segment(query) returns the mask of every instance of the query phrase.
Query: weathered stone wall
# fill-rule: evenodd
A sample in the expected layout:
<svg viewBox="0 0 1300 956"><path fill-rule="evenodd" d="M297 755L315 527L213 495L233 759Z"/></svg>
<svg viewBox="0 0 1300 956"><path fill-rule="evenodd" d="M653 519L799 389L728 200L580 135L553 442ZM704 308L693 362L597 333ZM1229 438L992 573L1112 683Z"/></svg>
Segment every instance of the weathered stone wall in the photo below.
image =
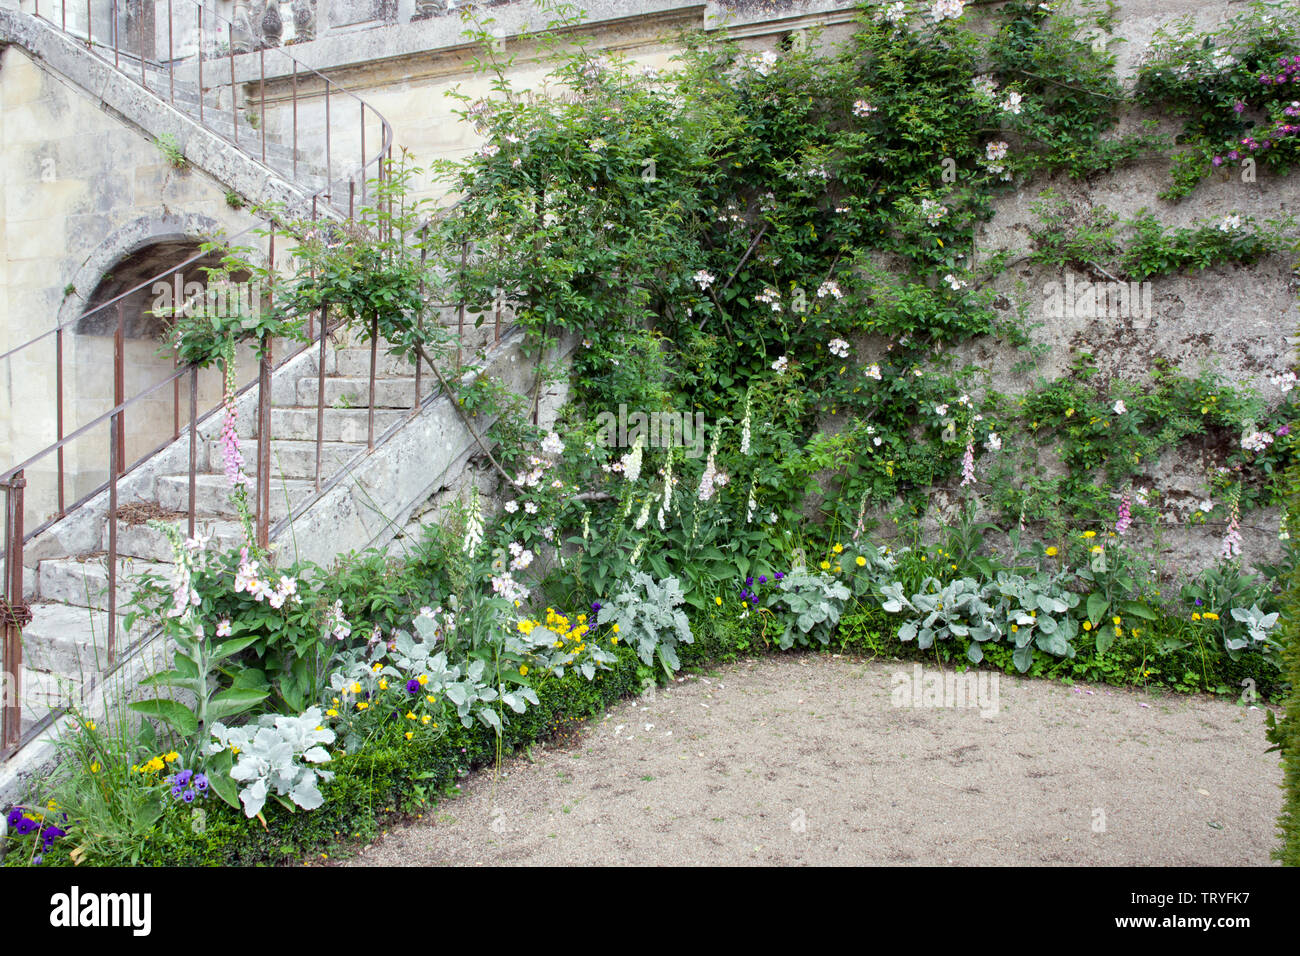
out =
<svg viewBox="0 0 1300 956"><path fill-rule="evenodd" d="M41 92L58 81L11 50L0 73L0 122L6 122L0 156L6 187L7 236L27 228L32 236L5 241L27 245L26 255L5 255L0 292L10 342L19 324L58 308L62 288L91 247L143 211L229 219L217 184L197 172L180 178L167 170L146 140L123 127L111 131L113 150L79 151L72 136L66 156L54 156L60 181L41 184L40 150L51 150L49 129L110 130L113 120L96 112L92 101L67 88L55 99ZM1160 357L1193 374L1206 367L1269 394L1269 376L1290 362L1288 339L1299 317L1293 263L1273 258L1250 268L1228 267L1152 280L1154 313L1144 319L1054 319L1043 316L1044 286L1065 274L1017 263L994 284L1008 316L1023 306L1034 341L1050 347L1029 371L1012 370L1027 354L984 340L962 348L961 356L992 370L994 387L1014 393L1062 373L1078 349L1098 355L1104 376L1136 380ZM393 124L396 152L409 147L418 163L463 157L481 145L473 129L453 113L460 103L445 94L455 88L473 98L491 95L489 80L471 69L476 50L463 38L464 22L443 4L412 1L322 3L317 5L317 40L292 43L292 54L363 97ZM1087 182L1036 182L996 199L997 216L979 232L980 255L1028 246L1032 202L1049 184L1081 208L1103 203L1124 217L1148 207L1170 226L1235 212L1263 219L1298 210L1300 177L1272 180L1263 168L1253 184L1227 175L1207 182L1181 204L1163 203L1156 195L1168 181L1168 164L1161 159ZM598 51L619 52L650 68L666 65L676 49L673 38L678 30L722 25L754 48L775 48L790 31L822 24L831 44L851 30L852 6L832 3L675 3L670 0L590 0L587 22L572 33ZM1243 8L1230 0L1125 0L1116 7L1117 23L1110 43L1121 78L1130 81L1147 42L1160 26L1187 15L1202 29ZM482 14L494 18L504 55L516 57L510 76L521 86L538 88L547 72L526 34L543 26L543 16L528 2L483 5ZM1152 464L1151 483L1165 488L1174 511L1203 493L1205 474L1198 449L1181 449ZM324 159L324 98L305 88L297 102L301 144L319 160ZM292 129L291 85L268 58L268 127L287 141ZM352 101L339 95L332 100L332 145L336 167L342 154L362 156ZM1264 514L1254 518L1257 549L1268 550L1276 516ZM97 185L95 200L62 195L83 175ZM237 77L250 82L259 67L256 56L236 58ZM1200 545L1178 545L1206 556L1216 547L1206 531ZM365 137L369 150L379 141L378 119L371 120ZM419 190L445 201L441 187L427 180ZM27 145L8 131L26 126ZM54 123L54 111L77 115ZM979 18L980 6L970 5L967 17ZM1176 124L1154 116L1171 133ZM86 216L84 228L68 217ZM60 244L71 233L72 248Z"/></svg>
<svg viewBox="0 0 1300 956"><path fill-rule="evenodd" d="M225 204L225 186L200 170L175 171L147 136L106 111L83 89L50 70L17 45L0 48L0 349L1 353L79 316L98 281L128 254L154 241L201 238L218 230L241 231L253 220ZM53 337L1 364L0 441L6 463L17 462L52 442L56 433L55 344ZM64 434L113 406L112 336L66 334L64 345ZM69 445L65 457L70 501L104 479L109 435L106 426ZM129 424L128 456L154 447L173 431L172 392L166 387L146 401ZM171 359L157 356L159 341L128 340L125 394L131 397L171 372ZM32 505L48 511L54 462L51 456L29 474L29 488L40 497ZM201 401L209 403L219 397L219 384L214 374L203 377Z"/></svg>
<svg viewBox="0 0 1300 956"><path fill-rule="evenodd" d="M1157 359L1166 359L1187 374L1213 369L1235 384L1255 388L1275 401L1280 397L1267 379L1291 364L1289 339L1300 319L1294 263L1277 256L1251 267L1219 266L1198 274L1153 278L1151 317L1055 319L1044 314L1045 285L1066 280L1065 273L1017 263L995 282L999 305L1010 318L1023 308L1035 343L1049 347L1027 370L1013 371L1029 354L986 339L960 349L961 358L990 369L994 388L1014 394L1062 374L1080 350L1097 355L1104 378L1139 381ZM378 17L367 31L351 31L345 39L324 30L316 42L294 46L294 55L337 78L372 103L393 123L397 144L412 149L418 163L463 157L481 145L473 129L450 112L460 104L445 94L455 88L474 98L491 95L488 80L470 69L474 50L463 43L459 18L437 15L424 22L393 25ZM1261 169L1254 183L1226 173L1205 183L1182 203L1167 203L1156 196L1169 182L1168 160L1156 159L1089 181L1037 181L997 197L995 218L979 231L981 259L1001 249L1029 249L1031 229L1041 227L1029 209L1044 188L1054 188L1080 209L1103 204L1126 219L1147 207L1170 227L1237 213L1263 220L1300 211L1300 175L1280 180ZM818 24L825 26L824 42L835 43L851 29L852 9L845 5L808 3L708 3L685 7L670 3L601 0L584 4L590 15L580 33L596 51L620 52L651 68L665 65L674 53L674 32L727 22L731 33L757 48L775 48L787 32ZM1108 43L1122 81L1131 82L1150 38L1162 26L1189 15L1196 29L1205 29L1243 9L1232 0L1123 0L1115 10L1117 21ZM1205 497L1206 467L1199 448L1176 449L1149 466L1149 484L1165 491L1169 518L1184 518L1193 503ZM510 76L523 88L541 84L546 66L531 58L532 42L521 36L537 26L538 14L529 3L507 3L483 12L494 17L504 55L516 57ZM1198 532L1172 522L1162 545L1169 554L1199 564L1214 559L1222 527L1213 521ZM1277 553L1275 512L1248 516L1243 530L1251 560L1266 560ZM1179 128L1166 117L1135 115L1125 118L1124 129L1153 118L1171 135ZM941 490L934 495L938 515L947 514L955 502ZM277 122L285 123L282 85L276 87ZM1053 458L1045 449L1039 457L1051 473ZM978 21L980 6L970 5L967 18ZM431 183L426 193L445 199Z"/></svg>

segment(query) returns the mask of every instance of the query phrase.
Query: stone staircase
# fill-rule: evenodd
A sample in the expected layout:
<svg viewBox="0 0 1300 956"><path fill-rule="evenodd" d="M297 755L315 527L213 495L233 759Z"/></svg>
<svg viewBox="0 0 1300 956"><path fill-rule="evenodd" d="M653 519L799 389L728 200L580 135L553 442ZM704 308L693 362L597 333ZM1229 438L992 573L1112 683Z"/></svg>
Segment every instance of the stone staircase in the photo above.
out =
<svg viewBox="0 0 1300 956"><path fill-rule="evenodd" d="M23 716L28 727L50 709L80 702L93 677L101 673L107 660L108 552L109 522L101 515L95 535L97 551L40 558L28 596L34 618L23 632ZM316 491L317 402L321 378L314 349L274 373L271 392L271 465L270 520L273 525L310 499ZM167 535L145 523L149 517L171 523L184 534L188 531L189 473L163 469L135 484L143 490L120 499L117 544L117 648L126 649L144 634L125 630L123 620L138 574L156 571L169 579L173 557ZM324 372L325 399L321 467L321 486L348 469L366 453L370 357L369 345L328 343ZM212 536L211 548L238 547L244 539L225 474L216 416L199 429L195 500L196 530ZM381 341L376 369L375 396L375 435L377 439L391 426L411 417L415 398L414 368L408 361L389 355ZM255 473L258 445L254 394L245 398L237 415L241 450L250 479ZM492 344L492 329L467 329L466 356ZM426 371L421 384L421 399L438 390L436 379ZM363 546L368 542L339 541L340 550ZM152 461L138 467L147 473ZM39 550L40 535L31 544Z"/></svg>
<svg viewBox="0 0 1300 956"><path fill-rule="evenodd" d="M146 63L144 78L147 89L169 105L227 140L253 159L264 162L275 172L298 185L308 194L326 190L326 168L303 149L298 149L296 164L291 132L286 143L282 135L267 129L264 144L260 122L254 123L249 116L257 117L257 103L248 103L238 110L232 109L230 87L215 87L202 96L203 108L199 109L200 95L198 84L179 77L169 77L168 73ZM336 206L346 207L349 187L348 180L337 175L341 170L336 168L334 179L329 183L331 196ZM137 80L140 76L138 59L123 63L123 72Z"/></svg>

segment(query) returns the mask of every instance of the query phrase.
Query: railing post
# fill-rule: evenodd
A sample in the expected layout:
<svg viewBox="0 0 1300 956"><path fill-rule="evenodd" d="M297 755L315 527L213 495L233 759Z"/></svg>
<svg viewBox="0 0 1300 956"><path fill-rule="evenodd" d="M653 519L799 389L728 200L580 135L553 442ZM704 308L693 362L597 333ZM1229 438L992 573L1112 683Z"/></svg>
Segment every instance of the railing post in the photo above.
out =
<svg viewBox="0 0 1300 956"><path fill-rule="evenodd" d="M173 371L174 375L173 380L173 440L178 440L180 436L180 380L179 376L174 376L180 367L179 355L174 355L173 360Z"/></svg>
<svg viewBox="0 0 1300 956"><path fill-rule="evenodd" d="M466 307L463 290L458 307L457 361L458 373L463 367L463 345ZM467 265L469 246L468 241L463 241L460 263L460 278L463 285L465 272Z"/></svg>
<svg viewBox="0 0 1300 956"><path fill-rule="evenodd" d="M191 369L190 384L190 420L189 431L190 459L188 497L188 536L192 538L195 534L196 516L197 445L198 441L197 425L198 381L198 368L194 365Z"/></svg>
<svg viewBox="0 0 1300 956"><path fill-rule="evenodd" d="M170 102L174 104L174 73L175 65L173 31L173 13L172 0L167 0L168 38L169 95Z"/></svg>
<svg viewBox="0 0 1300 956"><path fill-rule="evenodd" d="M22 651L22 620L26 617L23 590L23 490L26 485L24 471L19 471L8 481L5 511L5 569L8 573L3 583L6 605L4 617L2 650L3 670L0 674L0 756L7 756L18 748L21 736Z"/></svg>
<svg viewBox="0 0 1300 956"><path fill-rule="evenodd" d="M139 48L138 52L140 61L141 83L144 88L148 91L145 63L145 51L146 47L145 38L145 23L146 19L145 14L146 5L150 0L141 0L139 24Z"/></svg>
<svg viewBox="0 0 1300 956"><path fill-rule="evenodd" d="M113 0L111 7L111 13L112 19L111 26L114 49L114 62L115 68L120 68L120 57L118 27L118 9L117 0Z"/></svg>
<svg viewBox="0 0 1300 956"><path fill-rule="evenodd" d="M322 472L323 433L325 389L325 366L327 358L326 352L328 325L328 305L321 307L318 373L318 399L315 474L316 478L316 491L320 492Z"/></svg>
<svg viewBox="0 0 1300 956"><path fill-rule="evenodd" d="M256 531L257 545L264 550L269 544L269 515L271 440L271 400L272 342L268 333L262 337L262 355L259 366L258 423L258 460L256 493L257 497L257 524Z"/></svg>
<svg viewBox="0 0 1300 956"><path fill-rule="evenodd" d="M228 29L229 57L229 64L231 95L231 109L234 143L238 148L238 107L235 80L234 48L233 37L233 24L229 24Z"/></svg>
<svg viewBox="0 0 1300 956"><path fill-rule="evenodd" d="M296 58L293 62L292 89L292 107L293 177L296 181L297 175L298 153L298 81L297 72L298 64Z"/></svg>
<svg viewBox="0 0 1300 956"><path fill-rule="evenodd" d="M63 330L61 326L56 333L56 414L57 440L61 443L64 435ZM65 513L65 468L64 447L60 444L56 454L57 458L58 498L58 512L61 518Z"/></svg>
<svg viewBox="0 0 1300 956"><path fill-rule="evenodd" d="M124 349L125 299L117 305L118 321L114 337L114 406L122 406L125 402L125 372ZM123 412L119 412L113 417L117 425L114 441L114 448L116 464L111 473L114 478L125 469L125 442Z"/></svg>
<svg viewBox="0 0 1300 956"><path fill-rule="evenodd" d="M417 329L422 331L424 326L425 286L424 271L427 260L427 236L428 226L427 224L420 230L421 240L421 268L420 295L421 307L416 317ZM418 351L415 357L415 381L414 386L415 392L412 416L417 413L420 405L422 377L422 362ZM423 344L418 335L417 340L422 350Z"/></svg>
<svg viewBox="0 0 1300 956"><path fill-rule="evenodd" d="M117 632L116 627L117 549L118 488L117 483L121 463L118 450L122 427L119 413L110 418L110 460L108 530L109 534L107 562L108 597L107 646L107 663L110 668L115 661Z"/></svg>
<svg viewBox="0 0 1300 956"><path fill-rule="evenodd" d="M198 102L198 113L200 125L204 125L204 95L203 72L203 63L205 51L203 20L203 8L201 4L198 9L198 40L197 63Z"/></svg>
<svg viewBox="0 0 1300 956"><path fill-rule="evenodd" d="M260 109L258 128L260 133L261 151L261 162L266 165L266 121L265 98L265 50L261 49L259 53L260 83Z"/></svg>
<svg viewBox="0 0 1300 956"><path fill-rule="evenodd" d="M369 382L368 415L368 433L367 442L369 451L374 451L374 427L375 397L378 339L378 318L377 313L372 319L370 329L371 340Z"/></svg>
<svg viewBox="0 0 1300 956"><path fill-rule="evenodd" d="M361 199L363 207L366 201L367 193L366 170L366 151L365 144L366 140L365 131L365 103L362 101L360 111L360 122L361 162L360 166L361 190Z"/></svg>
<svg viewBox="0 0 1300 956"><path fill-rule="evenodd" d="M326 203L332 203L332 169L331 146L330 91L330 81L326 77L325 82L325 123L326 145Z"/></svg>

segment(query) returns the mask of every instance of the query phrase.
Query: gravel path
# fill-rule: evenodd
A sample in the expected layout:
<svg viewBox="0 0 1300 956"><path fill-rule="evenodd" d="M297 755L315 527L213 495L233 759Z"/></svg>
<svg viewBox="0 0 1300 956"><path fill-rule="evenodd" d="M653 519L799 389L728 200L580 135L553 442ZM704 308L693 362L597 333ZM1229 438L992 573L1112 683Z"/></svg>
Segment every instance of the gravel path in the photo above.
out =
<svg viewBox="0 0 1300 956"><path fill-rule="evenodd" d="M789 655L739 663L678 681L575 728L573 733L466 779L463 793L412 824L388 832L346 865L651 864L1268 865L1281 798L1281 770L1264 737L1264 710L1218 699L1177 697L986 675L985 709L913 706L913 664L810 655Z"/></svg>

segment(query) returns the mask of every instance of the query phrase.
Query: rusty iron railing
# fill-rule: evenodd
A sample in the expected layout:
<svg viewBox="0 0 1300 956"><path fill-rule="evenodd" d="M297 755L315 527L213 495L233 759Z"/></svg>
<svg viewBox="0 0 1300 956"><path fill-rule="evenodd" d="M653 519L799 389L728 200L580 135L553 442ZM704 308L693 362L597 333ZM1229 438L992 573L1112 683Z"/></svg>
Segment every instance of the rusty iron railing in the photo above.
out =
<svg viewBox="0 0 1300 956"><path fill-rule="evenodd" d="M93 54L177 109L177 74L192 76L197 96L197 116L185 112L200 125L271 170L295 183L299 182L300 99L314 95L324 99L324 185L315 190L330 205L343 213L342 192L336 195L335 184L347 180L350 192L360 185L363 204L366 198L367 170L391 159L393 131L385 117L362 99L280 47L259 45L230 21L214 13L199 0L140 0L136 34L128 38L120 28L126 0L99 0L110 16L107 28L96 35L91 0L86 0L84 32L68 24L68 10L76 0L45 0L47 13L57 7L56 20L41 15L41 0L34 0L33 16L68 37L84 43ZM291 104L287 137L292 142L289 159L267 152L267 56L272 57L271 76L285 77L291 90L281 98ZM359 146L360 165L336 177L332 101L341 96L355 104L358 120L354 135ZM257 120L253 142L240 141L240 111L246 119L255 104ZM196 35L193 54L177 48L177 21ZM378 126L378 150L367 154L367 121ZM225 97L228 106L210 106L206 101L210 90L219 104ZM205 65L225 59L227 68L205 70ZM217 120L228 114L230 118L230 133ZM153 29L146 34L146 24L152 19ZM123 61L139 69L123 69Z"/></svg>
<svg viewBox="0 0 1300 956"><path fill-rule="evenodd" d="M37 365L35 350L51 341L54 347L55 431L51 441L21 462L0 471L0 490L4 495L3 581L0 585L0 668L0 760L50 723L52 714L21 732L22 629L32 618L25 600L23 546L107 490L107 662L110 669L120 660L117 629L118 483L136 467L182 437L181 390L188 383L188 412L184 430L189 444L187 527L193 536L196 520L199 426L223 407L219 404L199 410L197 366L174 363L171 374L127 397L125 343L128 299L137 292L172 278L207 254L200 252L80 315L0 354L0 360ZM92 4L87 0L85 42L90 50L164 102L175 104L178 59L174 55L174 6L190 6L195 11L199 37L196 61L198 122L242 152L281 175L266 150L266 52L258 51L257 81L241 81L237 74L233 25L207 12L196 0L166 0L167 90L150 87L147 66L163 73L163 62L149 59L142 15L138 40L138 79L122 67L132 54L123 50L118 24L119 0L100 0L100 7L109 9L112 58L107 55L110 39L94 36ZM348 96L360 104L360 165L346 173L349 196L347 208L334 204L333 134L326 124L324 186L303 190L310 198L314 222L322 200L330 215L351 214L358 180L364 198L371 178L382 184L392 162L392 128L380 113L326 77L277 50L291 61L293 155L288 180L298 182L299 100L305 96L323 96L328 118L331 97ZM113 309L113 406L68 432L65 420L65 346L68 333L86 319ZM240 396L257 387L258 446L254 503L257 542L265 548L270 537L271 431L271 380L276 370L319 342L321 360L317 372L321 382L317 405L316 495L322 495L321 449L328 309L322 309L319 325L309 322L307 343L274 361L271 341L263 340L257 379L237 391ZM107 425L108 478L104 483L69 503L65 449ZM204 85L205 42L223 23L229 40L230 136L212 124L221 115L205 107L205 95L212 88ZM128 423L145 402L170 386L173 400L173 432L162 443L130 460L127 454ZM32 502L24 493L33 467L53 462L55 510L42 520L26 523L25 514ZM257 83L261 109L257 150L239 142L238 87ZM372 155L365 154L367 109L379 124L378 150ZM57 23L41 16L38 0L34 16L71 37L67 22L68 0L63 0ZM275 275L274 221L268 254L268 274ZM226 241L233 243L264 225L255 223ZM315 78L315 89L300 90L300 77ZM372 419L367 449L375 448ZM374 399L372 360L370 394Z"/></svg>

